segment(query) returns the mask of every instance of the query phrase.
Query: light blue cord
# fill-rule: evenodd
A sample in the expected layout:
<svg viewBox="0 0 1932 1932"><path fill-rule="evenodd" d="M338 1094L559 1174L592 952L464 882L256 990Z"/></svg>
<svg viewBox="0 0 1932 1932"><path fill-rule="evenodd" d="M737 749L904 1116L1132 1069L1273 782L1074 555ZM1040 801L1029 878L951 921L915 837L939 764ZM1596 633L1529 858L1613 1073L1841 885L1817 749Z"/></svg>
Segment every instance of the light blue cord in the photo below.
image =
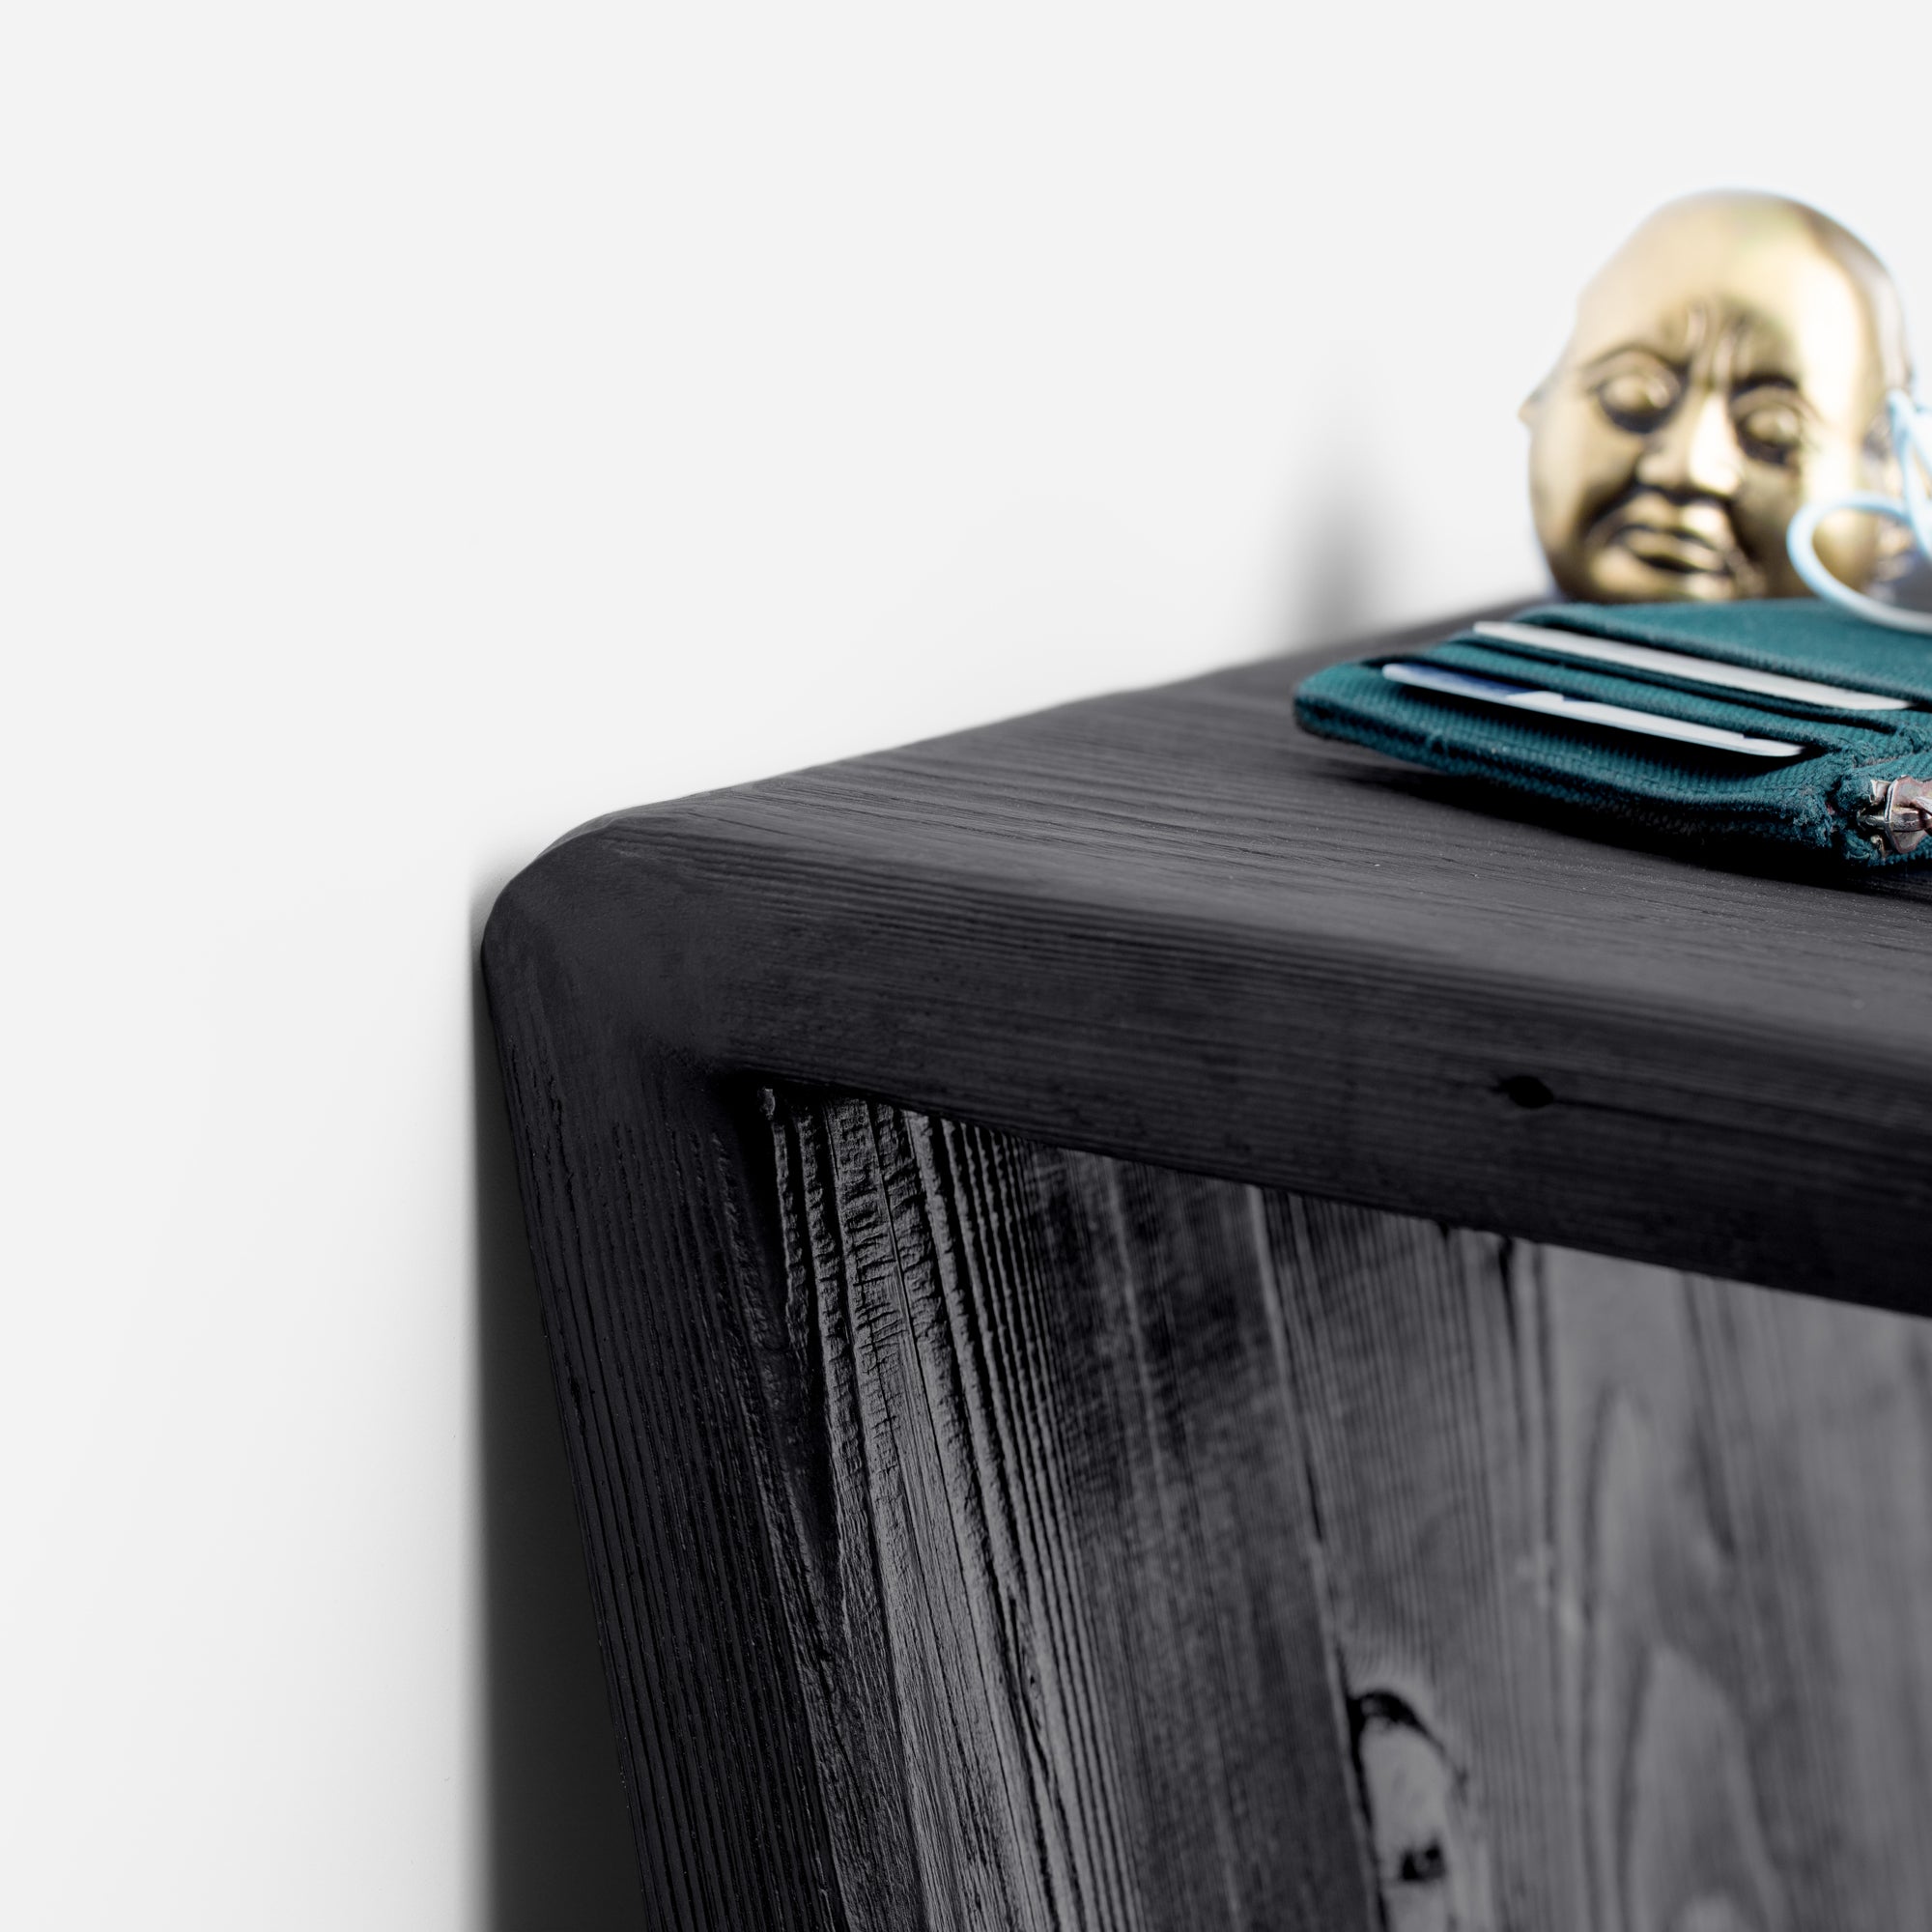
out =
<svg viewBox="0 0 1932 1932"><path fill-rule="evenodd" d="M1887 397L1890 440L1902 471L1902 500L1864 491L1804 506L1791 521L1786 537L1790 557L1801 578L1817 596L1873 623L1932 637L1932 614L1887 604L1855 590L1831 574L1818 557L1815 546L1816 532L1824 519L1839 511L1854 510L1888 518L1906 526L1928 560L1932 562L1932 493L1928 493L1925 475L1932 468L1932 410L1920 410L1905 390L1892 390Z"/></svg>

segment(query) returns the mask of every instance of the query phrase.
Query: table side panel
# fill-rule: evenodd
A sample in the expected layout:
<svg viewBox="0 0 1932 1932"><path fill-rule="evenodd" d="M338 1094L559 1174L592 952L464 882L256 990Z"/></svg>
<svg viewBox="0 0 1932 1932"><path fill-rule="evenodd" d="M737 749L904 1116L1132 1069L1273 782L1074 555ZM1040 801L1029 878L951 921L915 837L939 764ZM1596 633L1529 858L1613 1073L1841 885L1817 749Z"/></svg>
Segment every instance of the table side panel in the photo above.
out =
<svg viewBox="0 0 1932 1932"><path fill-rule="evenodd" d="M919 1701L904 1774L943 1833L979 1842L1000 1815L1011 1836L1002 1889L1029 1908L962 1922L1182 1927L1366 1923L1354 1889L1367 1869L1388 1925L1642 1927L1882 1926L1908 1920L1932 1884L1922 1815L1932 1743L1932 1332L1903 1319L1050 1148L863 1100L787 1091L771 1101L792 1305L815 1311L791 1371L844 1387L824 1410L848 1549L867 1552L899 1697ZM927 1900L953 1861L926 1847Z"/></svg>

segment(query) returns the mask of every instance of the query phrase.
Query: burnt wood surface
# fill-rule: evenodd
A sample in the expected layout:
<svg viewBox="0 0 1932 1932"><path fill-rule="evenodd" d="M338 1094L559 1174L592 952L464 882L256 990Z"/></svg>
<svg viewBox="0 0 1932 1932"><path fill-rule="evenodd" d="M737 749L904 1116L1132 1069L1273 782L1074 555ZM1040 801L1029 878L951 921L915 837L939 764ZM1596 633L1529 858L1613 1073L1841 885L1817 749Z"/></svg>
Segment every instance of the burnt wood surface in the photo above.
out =
<svg viewBox="0 0 1932 1932"><path fill-rule="evenodd" d="M653 1924L684 1927L1201 1932L1872 1932L1917 1921L1932 1878L1932 1330L1919 1321L1037 1144L856 1097L684 1083L617 1058L606 1069L633 1103L587 1111L519 1048L516 1099L550 1325Z"/></svg>
<svg viewBox="0 0 1932 1932"><path fill-rule="evenodd" d="M820 1662L805 1698L819 1762L837 1761L834 1869L916 1873L906 1897L855 1922L967 1926L1362 1927L1691 1932L1899 1925L1922 1918L1932 1880L1925 1817L1932 1729L1932 1330L1905 1320L1060 1150L859 1100L782 1093L769 1099L784 1255L784 1301L747 1339L788 1455L759 1487L795 1648ZM880 1771L910 1799L904 1817L880 1818Z"/></svg>
<svg viewBox="0 0 1932 1932"><path fill-rule="evenodd" d="M1490 797L1303 734L1292 720L1292 689L1314 660L1282 659L1089 703L736 789L614 814L563 839L508 888L485 945L558 948L607 1024L698 1065L824 1083L1066 1145L1752 1280L1911 1307L1927 1306L1932 1174L1921 1146L1932 1073L1926 880L1755 870L1614 842L1589 822L1540 823L1500 811Z"/></svg>
<svg viewBox="0 0 1932 1932"><path fill-rule="evenodd" d="M606 821L564 839L505 890L485 938L485 970L652 1923L729 1928L1273 1927L1406 1932L1766 1932L1918 1922L1932 1866L1932 1332L1899 1315L1743 1287L1722 1272L1911 1309L1927 1303L1916 1136L1932 1043L1912 988L1921 887L1735 872L1494 815L1482 799L1299 737L1287 708L1298 666L1272 663Z"/></svg>

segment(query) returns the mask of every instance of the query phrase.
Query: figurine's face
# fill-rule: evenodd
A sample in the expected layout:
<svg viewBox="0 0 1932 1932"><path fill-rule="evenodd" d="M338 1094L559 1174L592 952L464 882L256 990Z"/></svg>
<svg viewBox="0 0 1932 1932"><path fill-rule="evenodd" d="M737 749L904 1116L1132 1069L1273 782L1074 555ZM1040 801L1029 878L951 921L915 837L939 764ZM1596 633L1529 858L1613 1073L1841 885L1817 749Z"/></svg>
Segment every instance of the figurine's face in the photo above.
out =
<svg viewBox="0 0 1932 1932"><path fill-rule="evenodd" d="M1872 440L1889 384L1907 380L1896 309L1882 270L1857 248L1832 246L1820 216L1768 196L1724 196L1676 203L1650 219L1587 288L1564 359L1529 402L1531 496L1538 535L1559 586L1570 595L1597 601L1714 600L1804 594L1784 546L1786 526L1804 501L1877 485L1883 464ZM1854 586L1868 583L1889 533L1868 517L1829 518L1817 541L1822 562Z"/></svg>

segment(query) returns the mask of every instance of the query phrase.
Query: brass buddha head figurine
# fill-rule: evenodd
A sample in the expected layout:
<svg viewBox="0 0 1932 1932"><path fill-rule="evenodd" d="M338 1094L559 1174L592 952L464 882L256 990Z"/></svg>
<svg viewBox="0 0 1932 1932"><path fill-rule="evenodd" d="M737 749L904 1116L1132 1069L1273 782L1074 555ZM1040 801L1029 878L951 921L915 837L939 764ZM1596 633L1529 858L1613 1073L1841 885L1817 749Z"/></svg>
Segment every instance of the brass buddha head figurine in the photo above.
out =
<svg viewBox="0 0 1932 1932"><path fill-rule="evenodd" d="M1803 204L1763 193L1712 192L1670 203L1645 221L1583 290L1568 348L1520 412L1530 430L1531 510L1555 582L1569 596L1591 601L1723 600L1805 594L1785 549L1785 529L1802 503L1859 490L1896 488L1884 424L1887 390L1910 386L1910 361L1899 302L1887 270L1862 242L1834 221ZM1898 552L1896 526L1843 514L1826 519L1816 543L1821 559L1842 582L1864 588Z"/></svg>

